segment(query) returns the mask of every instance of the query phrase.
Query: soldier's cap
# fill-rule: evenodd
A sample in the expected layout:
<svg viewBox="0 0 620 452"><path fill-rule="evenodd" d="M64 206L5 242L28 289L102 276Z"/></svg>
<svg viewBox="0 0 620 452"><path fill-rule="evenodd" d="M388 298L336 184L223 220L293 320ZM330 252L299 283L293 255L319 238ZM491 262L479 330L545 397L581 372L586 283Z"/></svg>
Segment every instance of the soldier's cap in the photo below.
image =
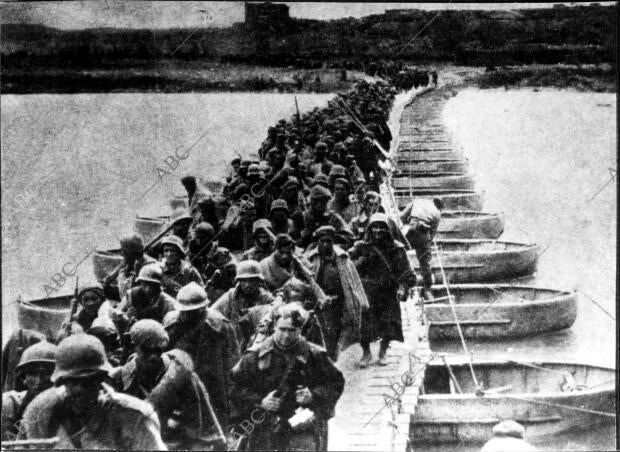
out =
<svg viewBox="0 0 620 452"><path fill-rule="evenodd" d="M278 133L276 138L279 139L281 139L286 138L286 134L282 132Z"/></svg>
<svg viewBox="0 0 620 452"><path fill-rule="evenodd" d="M270 213L274 211L279 209L284 210L288 213L289 212L289 208L287 202L283 199L277 199L273 201L272 202L270 208Z"/></svg>
<svg viewBox="0 0 620 452"><path fill-rule="evenodd" d="M334 144L334 150L339 150L344 151L345 149L345 144L341 141L339 141Z"/></svg>
<svg viewBox="0 0 620 452"><path fill-rule="evenodd" d="M247 176L258 175L256 176L261 176L262 174L262 172L259 165L257 164L252 164L248 166Z"/></svg>
<svg viewBox="0 0 620 452"><path fill-rule="evenodd" d="M200 285L193 281L181 288L177 294L174 306L179 311L189 311L203 308L207 306L210 302L204 289Z"/></svg>
<svg viewBox="0 0 620 452"><path fill-rule="evenodd" d="M226 248L222 247L218 247L214 254L213 259L217 267L221 268L225 268L231 266L235 266L237 263L237 261L232 253Z"/></svg>
<svg viewBox="0 0 620 452"><path fill-rule="evenodd" d="M261 269L260 263L254 260L246 260L241 262L237 266L236 281L243 280L252 279L256 279L265 280Z"/></svg>
<svg viewBox="0 0 620 452"><path fill-rule="evenodd" d="M327 143L323 142L317 142L315 146L315 151L324 151L326 152L328 148Z"/></svg>
<svg viewBox="0 0 620 452"><path fill-rule="evenodd" d="M381 195L375 191L369 190L364 196L364 202L370 201L371 200L375 201L376 200L381 201Z"/></svg>
<svg viewBox="0 0 620 452"><path fill-rule="evenodd" d="M383 213L378 212L378 213L373 214L370 219L368 225L369 229L373 224L383 224L389 231L389 224L387 215Z"/></svg>
<svg viewBox="0 0 620 452"><path fill-rule="evenodd" d="M231 160L231 166L235 165L236 164L240 164L241 162L241 158L237 157Z"/></svg>
<svg viewBox="0 0 620 452"><path fill-rule="evenodd" d="M320 185L315 185L312 187L310 195L310 199L329 199L332 197L331 194L328 189Z"/></svg>
<svg viewBox="0 0 620 452"><path fill-rule="evenodd" d="M291 246L295 247L295 242L292 237L288 234L284 233L280 234L278 234L275 241L275 249L279 249Z"/></svg>
<svg viewBox="0 0 620 452"><path fill-rule="evenodd" d="M120 240L120 246L121 250L128 252L135 253L143 253L143 242L140 236L134 234L130 236L124 237Z"/></svg>
<svg viewBox="0 0 620 452"><path fill-rule="evenodd" d="M192 218L186 208L182 207L177 207L172 213L170 219L170 224L175 224L183 221L190 222L192 221Z"/></svg>
<svg viewBox="0 0 620 452"><path fill-rule="evenodd" d="M312 185L313 189L316 186L325 188L327 190L329 186L329 181L328 176L322 173L320 173L315 176L313 180ZM331 193L330 196L331 198Z"/></svg>
<svg viewBox="0 0 620 452"><path fill-rule="evenodd" d="M252 226L252 233L253 235L260 231L265 231L265 232L273 234L272 231L272 224L270 220L263 218L262 218L255 221Z"/></svg>
<svg viewBox="0 0 620 452"><path fill-rule="evenodd" d="M57 385L61 385L66 379L101 377L106 375L112 368L107 360L104 347L101 341L97 338L91 335L85 334L75 334L69 336L61 341L58 345L56 356L56 365L54 371L51 376L51 381Z"/></svg>
<svg viewBox="0 0 620 452"><path fill-rule="evenodd" d="M523 439L525 431L524 427L515 421L513 420L504 420L493 427L493 435L500 437L512 437L516 438Z"/></svg>
<svg viewBox="0 0 620 452"><path fill-rule="evenodd" d="M275 148L273 148L267 153L267 157L281 156L283 153L279 149Z"/></svg>
<svg viewBox="0 0 620 452"><path fill-rule="evenodd" d="M320 226L314 233L313 236L313 240L316 241L320 240L323 238L329 238L333 241L335 239L336 231L334 227L330 225Z"/></svg>
<svg viewBox="0 0 620 452"><path fill-rule="evenodd" d="M17 371L21 371L28 366L32 364L47 364L53 367L55 365L56 359L57 346L46 341L42 341L32 345L25 349L15 369Z"/></svg>
<svg viewBox="0 0 620 452"><path fill-rule="evenodd" d="M240 165L242 167L249 167L252 162L253 161L251 161L247 159L242 159Z"/></svg>
<svg viewBox="0 0 620 452"><path fill-rule="evenodd" d="M163 349L167 347L169 342L169 336L162 324L152 319L143 319L136 322L130 329L129 334L132 342L136 347L159 348Z"/></svg>
<svg viewBox="0 0 620 452"><path fill-rule="evenodd" d="M194 233L196 236L207 237L211 237L215 234L214 229L212 225L208 222L203 221L197 224L194 229Z"/></svg>
<svg viewBox="0 0 620 452"><path fill-rule="evenodd" d="M97 281L88 281L81 284L78 290L78 299L79 301L84 293L90 291L95 293L102 298L105 299L104 291L103 287L101 283Z"/></svg>
<svg viewBox="0 0 620 452"><path fill-rule="evenodd" d="M160 285L163 276L163 272L161 267L159 263L151 263L153 264L144 265L140 270L135 282L146 282L155 284Z"/></svg>
<svg viewBox="0 0 620 452"><path fill-rule="evenodd" d="M293 187L298 188L300 187L299 181L293 176L289 176L282 186L282 190L286 190ZM301 165L300 163L300 167L301 169Z"/></svg>
<svg viewBox="0 0 620 452"><path fill-rule="evenodd" d="M347 177L338 177L334 179L334 185L338 182L340 182L346 185L349 189L351 188L351 184Z"/></svg>
<svg viewBox="0 0 620 452"><path fill-rule="evenodd" d="M333 177L340 176L346 177L347 174L344 166L338 164L334 164L336 165L333 165L329 173L329 177Z"/></svg>
<svg viewBox="0 0 620 452"><path fill-rule="evenodd" d="M169 235L164 237L161 243L162 249L163 250L165 245L174 246L184 259L185 255L186 257L186 253L183 246L183 242L181 238L175 235Z"/></svg>
<svg viewBox="0 0 620 452"><path fill-rule="evenodd" d="M189 185L196 185L196 180L195 176L191 175L187 175L181 178L181 182L184 186Z"/></svg>

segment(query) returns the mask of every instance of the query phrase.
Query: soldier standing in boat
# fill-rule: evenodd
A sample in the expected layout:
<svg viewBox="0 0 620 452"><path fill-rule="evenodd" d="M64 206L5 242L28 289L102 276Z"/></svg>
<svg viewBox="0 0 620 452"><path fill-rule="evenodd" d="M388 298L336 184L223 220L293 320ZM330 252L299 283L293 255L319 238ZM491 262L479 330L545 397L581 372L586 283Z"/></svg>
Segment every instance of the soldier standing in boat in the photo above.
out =
<svg viewBox="0 0 620 452"><path fill-rule="evenodd" d="M195 177L191 175L182 177L181 182L187 192L188 198L188 206L189 212L195 225L200 221L200 211L199 204L200 202L208 199L212 199L212 195L209 190L203 187L198 184Z"/></svg>
<svg viewBox="0 0 620 452"><path fill-rule="evenodd" d="M241 422L233 430L233 437L248 434L248 450L327 450L327 420L334 415L334 408L344 389L344 377L329 359L325 349L307 341L301 334L304 321L301 313L294 306L286 305L278 309L275 316L275 333L267 339L246 353L232 371L234 385L232 395L236 412ZM252 431L247 427L252 424Z"/></svg>
<svg viewBox="0 0 620 452"><path fill-rule="evenodd" d="M23 421L27 439L39 439L58 438L57 449L167 450L160 436L160 425L156 414L151 405L134 397L116 392L104 382L112 369L106 359L103 345L97 338L84 334L77 334L64 339L58 346L56 354L56 364L51 379L56 386L41 392L26 408Z"/></svg>
<svg viewBox="0 0 620 452"><path fill-rule="evenodd" d="M423 280L423 286L422 295L425 300L432 301L433 298L431 290L433 279L431 266L432 250L432 242L437 232L441 217L441 211L443 208L443 201L437 197L432 200L421 199L417 199L411 202L400 214L402 220L405 225L403 229L403 233L411 246L416 251L416 255L420 266L420 270Z"/></svg>
<svg viewBox="0 0 620 452"><path fill-rule="evenodd" d="M387 216L382 213L375 213L369 220L367 238L363 241L357 242L349 253L357 268L369 302L369 310L362 313L362 336L361 345L364 352L359 367L367 367L372 359L370 343L380 338L380 349L377 363L383 366L387 364L386 355L391 340L404 341L403 335L401 313L397 295L400 286L413 287L416 282L415 274L411 267L403 244L393 239Z"/></svg>

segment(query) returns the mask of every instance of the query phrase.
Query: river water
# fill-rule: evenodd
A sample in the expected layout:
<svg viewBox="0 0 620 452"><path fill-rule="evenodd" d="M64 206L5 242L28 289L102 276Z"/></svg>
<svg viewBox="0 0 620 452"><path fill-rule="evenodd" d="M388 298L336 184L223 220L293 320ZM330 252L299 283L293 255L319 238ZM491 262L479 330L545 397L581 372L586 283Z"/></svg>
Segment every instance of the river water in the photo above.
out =
<svg viewBox="0 0 620 452"><path fill-rule="evenodd" d="M294 95L285 94L106 94L2 96L1 127L2 155L2 264L3 342L15 323L14 298L41 298L46 294L43 288L66 263L77 264L95 246L103 249L117 246L119 237L131 231L135 213L168 213L167 198L184 192L178 180L186 172L220 179L235 151L243 155L256 151L270 124L294 113ZM467 345L477 355L572 360L615 366L615 321L595 303L615 317L616 237L616 181L610 181L610 168L616 169L616 95L549 90L466 90L447 102L444 119L469 158L479 188L485 189L485 211L505 213L506 229L502 239L539 243L541 250L535 283L549 288L579 289L579 313L575 325L569 330L523 340ZM613 449L614 430L604 428L585 434L568 435L536 446L546 450L570 450ZM325 104L330 95L297 95L302 111ZM91 260L88 256L76 270L81 279L92 277ZM165 166L165 159L175 154L188 156L175 170ZM459 344L433 344L434 350L460 352ZM62 286L58 293L71 293L73 279ZM156 168L171 172L159 180ZM194 148L186 150L203 135Z"/></svg>
<svg viewBox="0 0 620 452"><path fill-rule="evenodd" d="M465 89L451 99L444 110L445 122L468 157L479 190L484 190L484 211L505 213L506 227L501 240L539 243L541 253L535 278L527 283L543 287L578 290L578 318L569 330L521 340L467 344L475 356L481 356L575 361L614 367L616 362L616 274L617 188L610 169L616 170L616 94L583 93L545 89L538 91L527 89L509 91ZM613 427L592 432L569 435L536 445L545 450L614 450L615 436ZM460 344L431 344L436 351L460 352Z"/></svg>

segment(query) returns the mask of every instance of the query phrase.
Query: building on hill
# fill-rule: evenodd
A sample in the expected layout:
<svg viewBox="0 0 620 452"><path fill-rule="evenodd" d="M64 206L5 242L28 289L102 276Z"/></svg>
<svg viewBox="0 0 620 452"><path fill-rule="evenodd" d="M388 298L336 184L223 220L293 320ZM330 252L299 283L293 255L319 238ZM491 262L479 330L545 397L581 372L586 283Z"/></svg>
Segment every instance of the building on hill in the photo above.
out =
<svg viewBox="0 0 620 452"><path fill-rule="evenodd" d="M269 2L259 3L245 2L245 25L250 28L255 28L267 26L276 26L286 24L290 21L289 8L286 4L276 4Z"/></svg>

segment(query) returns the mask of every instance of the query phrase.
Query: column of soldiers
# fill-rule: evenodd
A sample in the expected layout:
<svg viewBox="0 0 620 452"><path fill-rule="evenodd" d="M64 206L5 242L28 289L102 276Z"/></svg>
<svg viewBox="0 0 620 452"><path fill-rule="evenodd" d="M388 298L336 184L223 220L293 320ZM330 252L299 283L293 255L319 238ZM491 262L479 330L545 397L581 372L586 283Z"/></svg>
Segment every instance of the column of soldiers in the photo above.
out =
<svg viewBox="0 0 620 452"><path fill-rule="evenodd" d="M81 286L76 292L77 313L63 326L57 338L46 338L34 331L16 331L3 353L3 378L2 439L54 440L59 448L160 450L167 447L200 450L215 448L282 450L294 449L327 450L327 423L346 384L336 365L340 352L352 344L361 344L360 367L385 364L390 341L403 341L398 292L417 285L399 230L383 211L378 187L382 180L378 145L388 150L391 137L386 121L395 91L389 84L360 82L355 89L318 109L271 127L255 158L233 159L230 176L221 193L210 193L191 175L181 180L188 193L188 209L174 211L170 233L148 247L137 235L121 239L123 263L117 275ZM428 251L435 213L429 208L421 212L412 206L404 217L414 219L408 232L424 231L416 246ZM370 344L380 339L378 356L373 360ZM338 106L342 100L351 110Z"/></svg>

